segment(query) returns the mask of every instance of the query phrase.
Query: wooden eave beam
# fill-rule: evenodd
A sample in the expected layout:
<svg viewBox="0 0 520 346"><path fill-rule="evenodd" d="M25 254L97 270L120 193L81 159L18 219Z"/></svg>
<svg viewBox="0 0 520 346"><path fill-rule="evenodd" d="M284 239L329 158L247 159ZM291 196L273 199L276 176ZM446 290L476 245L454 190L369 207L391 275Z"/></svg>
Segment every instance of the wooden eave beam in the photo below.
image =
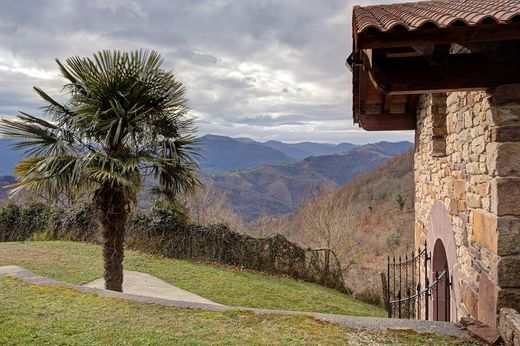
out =
<svg viewBox="0 0 520 346"><path fill-rule="evenodd" d="M381 32L375 32L361 33L357 35L355 50L401 47L407 47L444 44L457 43L463 45L467 43L509 40L515 40L520 39L520 22L514 22L507 24L482 24L478 25L446 28L437 28L419 29L411 31Z"/></svg>
<svg viewBox="0 0 520 346"><path fill-rule="evenodd" d="M415 114L360 114L358 118L360 126L364 129L368 131L385 131L408 130L416 130L416 118Z"/></svg>
<svg viewBox="0 0 520 346"><path fill-rule="evenodd" d="M495 62L509 61L520 58L520 40L511 40L507 41L487 42L483 42L467 44L464 46L472 52L481 54L483 56L488 60Z"/></svg>
<svg viewBox="0 0 520 346"><path fill-rule="evenodd" d="M449 57L449 62L442 65L431 65L422 57L399 58L379 60L375 61L373 66L369 69L368 73L372 81L382 93L393 95L404 94L418 94L434 92L445 92L465 90L483 90L505 84L520 83L520 61L499 62L491 62L478 54L456 54Z"/></svg>

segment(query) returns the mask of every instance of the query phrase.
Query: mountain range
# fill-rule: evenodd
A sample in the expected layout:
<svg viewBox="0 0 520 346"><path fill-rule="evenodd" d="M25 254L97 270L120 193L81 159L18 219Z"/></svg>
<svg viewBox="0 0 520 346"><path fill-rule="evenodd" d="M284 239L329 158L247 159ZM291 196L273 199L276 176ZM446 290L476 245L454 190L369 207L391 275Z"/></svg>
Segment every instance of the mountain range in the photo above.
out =
<svg viewBox="0 0 520 346"><path fill-rule="evenodd" d="M205 175L204 180L211 183L219 190L226 194L233 209L247 221L252 221L264 215L273 215L290 213L297 210L302 200L315 194L325 185L334 185L339 186L344 184L357 174L369 171L396 155L412 149L413 144L409 142L392 143L388 142L381 142L357 147L345 153L330 155L312 156L305 159L286 163L271 165L264 165L257 167L233 172Z"/></svg>
<svg viewBox="0 0 520 346"><path fill-rule="evenodd" d="M200 140L202 151L202 156L199 160L199 164L202 170L208 172L224 172L245 169L267 164L274 164L285 163L297 160L301 160L311 156L330 155L349 151L358 146L350 143L333 144L306 142L290 144L277 141L258 142L248 138L234 138L223 136L211 135L200 136Z"/></svg>
<svg viewBox="0 0 520 346"><path fill-rule="evenodd" d="M199 138L202 156L198 160L202 171L209 172L225 172L255 167L266 164L276 164L298 160L313 156L328 155L350 151L357 146L349 143L333 144L306 142L290 144L277 141L258 142L248 138L234 138L216 135L206 135ZM14 141L0 138L0 175L12 175L14 166L24 154L19 151L14 151L11 146Z"/></svg>

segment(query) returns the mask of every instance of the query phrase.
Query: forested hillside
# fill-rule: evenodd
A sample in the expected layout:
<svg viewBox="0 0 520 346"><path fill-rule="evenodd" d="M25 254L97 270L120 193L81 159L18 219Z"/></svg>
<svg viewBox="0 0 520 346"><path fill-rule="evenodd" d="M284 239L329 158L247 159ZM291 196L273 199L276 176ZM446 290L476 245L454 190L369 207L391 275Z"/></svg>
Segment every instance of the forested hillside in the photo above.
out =
<svg viewBox="0 0 520 346"><path fill-rule="evenodd" d="M303 200L316 195L323 187L328 185L339 186L348 181L357 174L369 171L398 154L410 149L412 144L408 142L390 143L384 142L360 146L344 154L317 156L286 164L266 165L251 169L205 177L206 182L214 184L217 189L226 195L232 208L247 221L251 221L266 215L277 215L295 212Z"/></svg>
<svg viewBox="0 0 520 346"><path fill-rule="evenodd" d="M295 214L285 219L279 227L289 239L313 247L330 247L337 252L343 265L347 270L346 283L358 294L362 294L366 287L376 287L374 294L379 292L380 283L379 272L386 270L386 257L412 252L414 245L413 219L414 221L413 152L407 152L393 158L370 172L358 175L338 190L324 194L317 200L309 201Z"/></svg>

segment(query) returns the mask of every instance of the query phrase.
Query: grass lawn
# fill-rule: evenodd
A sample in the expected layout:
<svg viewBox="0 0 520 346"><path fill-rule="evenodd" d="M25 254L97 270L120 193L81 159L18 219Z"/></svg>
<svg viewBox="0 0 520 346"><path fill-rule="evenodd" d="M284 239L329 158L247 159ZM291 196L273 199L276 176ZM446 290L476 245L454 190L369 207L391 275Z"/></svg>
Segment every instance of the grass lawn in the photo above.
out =
<svg viewBox="0 0 520 346"><path fill-rule="evenodd" d="M372 332L350 329L322 322L302 316L259 315L249 312L206 312L136 303L118 299L104 298L95 295L80 293L70 288L34 286L6 277L0 277L0 345L164 345L179 344L183 345L204 344L261 344L265 345L284 344L357 345L363 344L378 345L476 345L476 342L450 337L400 332Z"/></svg>
<svg viewBox="0 0 520 346"><path fill-rule="evenodd" d="M124 269L149 273L160 278L169 283L224 305L275 309L309 311L362 316L386 316L386 312L381 308L358 301L337 291L319 285L291 279L235 270L222 266L217 266L163 258L132 251L126 251ZM57 242L48 242L0 243L0 265L20 265L38 274L58 280L76 284L83 284L102 276L101 250L99 246L76 242Z"/></svg>

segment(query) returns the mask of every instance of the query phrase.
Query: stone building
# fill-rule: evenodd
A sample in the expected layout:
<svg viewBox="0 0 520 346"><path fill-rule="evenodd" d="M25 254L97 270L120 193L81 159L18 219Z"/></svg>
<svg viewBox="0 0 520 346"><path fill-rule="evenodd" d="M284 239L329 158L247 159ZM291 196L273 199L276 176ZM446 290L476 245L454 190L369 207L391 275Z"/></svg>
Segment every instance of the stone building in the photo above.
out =
<svg viewBox="0 0 520 346"><path fill-rule="evenodd" d="M474 318L496 327L499 310L507 306L520 311L520 2L516 0L453 0L361 7L355 7L353 13L353 53L347 61L353 71L353 120L368 131L397 130L416 130L415 166L415 231L416 249L426 243L432 255L428 265L428 277L446 267L452 280L447 298L450 303L449 320L455 321L464 316Z"/></svg>

